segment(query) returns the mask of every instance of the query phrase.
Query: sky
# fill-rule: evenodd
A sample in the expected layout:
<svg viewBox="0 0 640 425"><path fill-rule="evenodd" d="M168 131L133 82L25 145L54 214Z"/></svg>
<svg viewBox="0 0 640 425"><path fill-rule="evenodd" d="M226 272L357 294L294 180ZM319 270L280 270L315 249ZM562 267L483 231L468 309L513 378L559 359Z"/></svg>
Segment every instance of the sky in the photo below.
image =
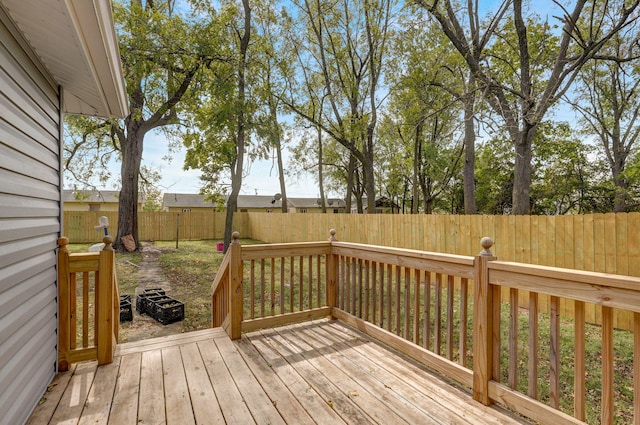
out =
<svg viewBox="0 0 640 425"><path fill-rule="evenodd" d="M199 170L183 170L185 149L172 154L173 160L168 165L165 158L168 153L167 143L161 133L153 133L147 135L145 139L143 157L143 165L148 165L160 170L162 178L158 185L163 193L198 193L201 185ZM277 169L271 160L259 160L250 165L249 173L243 180L241 195L262 195L269 196L280 192ZM311 174L300 177L294 177L286 176L287 196L294 197L319 197L318 185ZM536 0L536 9L542 16L548 18L553 24L558 22L552 15L558 14L557 7L549 0ZM492 1L479 3L487 8L487 11L493 9L498 2ZM113 181L104 189L117 189L118 183ZM289 159L288 152L285 151L285 171L288 167ZM341 196L342 194L331 193L327 196ZM114 164L114 168L119 169L119 164ZM564 119L564 116L556 117L556 119ZM565 115L560 111L560 115Z"/></svg>
<svg viewBox="0 0 640 425"><path fill-rule="evenodd" d="M199 170L183 170L185 153L184 149L174 154L171 164L167 164L164 158L168 153L167 144L162 134L149 134L145 139L143 155L143 164L149 165L159 169L163 179L159 184L163 193L199 193L201 183L199 178L201 174ZM271 161L261 160L252 164L248 176L244 177L241 191L241 195L261 195L270 196L280 192L277 168ZM285 177L286 181L287 197L315 197L319 196L318 186L313 177L309 175L300 177ZM287 153L285 153L285 171L289 160Z"/></svg>

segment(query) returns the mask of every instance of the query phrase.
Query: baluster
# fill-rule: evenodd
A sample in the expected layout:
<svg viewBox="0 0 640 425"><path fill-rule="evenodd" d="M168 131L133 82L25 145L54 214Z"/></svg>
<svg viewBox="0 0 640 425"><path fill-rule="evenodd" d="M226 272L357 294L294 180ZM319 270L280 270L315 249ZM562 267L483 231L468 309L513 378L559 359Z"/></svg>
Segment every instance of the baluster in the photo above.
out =
<svg viewBox="0 0 640 425"><path fill-rule="evenodd" d="M614 351L613 330L614 326L613 319L613 307L602 306L602 399L601 404L602 408L601 415L601 424L605 424L609 425L614 423Z"/></svg>
<svg viewBox="0 0 640 425"><path fill-rule="evenodd" d="M439 355L441 354L442 334L442 273L436 273L435 280L436 278L435 287L435 293L434 332L434 352Z"/></svg>
<svg viewBox="0 0 640 425"><path fill-rule="evenodd" d="M413 340L414 344L419 345L420 316L420 301L421 299L420 294L421 276L422 272L416 268L414 271L414 291L413 298L414 296L413 317L414 320L413 325Z"/></svg>
<svg viewBox="0 0 640 425"><path fill-rule="evenodd" d="M378 295L377 286L377 262L373 261L371 265L371 275L372 283L371 281L372 293L372 298L371 302L372 310L372 323L377 324L377 314L378 304L377 299Z"/></svg>
<svg viewBox="0 0 640 425"><path fill-rule="evenodd" d="M255 261L253 258L250 262L250 282L249 303L250 307L249 315L250 319L255 319L255 312L256 308L255 303L255 293L256 289L255 280Z"/></svg>
<svg viewBox="0 0 640 425"><path fill-rule="evenodd" d="M270 260L270 313L272 317L276 314L275 309L275 258L272 257Z"/></svg>
<svg viewBox="0 0 640 425"><path fill-rule="evenodd" d="M585 378L585 303L581 301L575 301L574 332L574 418L584 421L585 417L585 397L586 393ZM634 403L640 400L640 396L634 396ZM638 385L639 379L634 379L634 385ZM638 337L637 331L634 331L634 338ZM640 376L634 370L634 377ZM638 350L634 350L634 355L638 354ZM637 340L634 346L638 347ZM639 393L634 391L634 395Z"/></svg>
<svg viewBox="0 0 640 425"><path fill-rule="evenodd" d="M519 307L518 298L518 290L514 288L510 288L509 293L510 316L509 325L509 338L508 349L509 353L508 368L508 385L513 389L517 389L517 379L518 357L518 311Z"/></svg>
<svg viewBox="0 0 640 425"><path fill-rule="evenodd" d="M560 385L559 375L560 371L560 304L559 297L551 296L550 299L550 390L550 406L559 409Z"/></svg>
<svg viewBox="0 0 640 425"><path fill-rule="evenodd" d="M279 298L280 306L280 314L284 314L286 312L285 305L285 258L281 257L279 260L280 268L280 294Z"/></svg>
<svg viewBox="0 0 640 425"><path fill-rule="evenodd" d="M308 309L312 309L313 307L313 256L309 254L308 259Z"/></svg>
<svg viewBox="0 0 640 425"><path fill-rule="evenodd" d="M410 327L411 305L410 301L411 297L411 271L409 267L405 267L404 280L404 299L403 312L404 316L403 335L404 339L410 340Z"/></svg>
<svg viewBox="0 0 640 425"><path fill-rule="evenodd" d="M460 283L460 320L459 339L460 337L459 346L459 364L466 367L467 353L467 336L468 314L468 287L469 283L467 278L461 278Z"/></svg>
<svg viewBox="0 0 640 425"><path fill-rule="evenodd" d="M453 345L454 323L454 275L447 275L447 324L446 347L446 353L447 359L452 360L453 356Z"/></svg>
<svg viewBox="0 0 640 425"><path fill-rule="evenodd" d="M290 312L293 313L295 308L294 309L295 301L295 286L296 288L294 275L295 265L295 259L292 255L290 258L290 275L289 277L290 281L289 294Z"/></svg>
<svg viewBox="0 0 640 425"><path fill-rule="evenodd" d="M265 305L266 292L265 271L265 259L261 259L260 264L260 317L264 319L266 310Z"/></svg>
<svg viewBox="0 0 640 425"><path fill-rule="evenodd" d="M431 272L427 271L425 273L425 280L424 284L425 288L424 293L424 321L423 325L424 329L423 333L424 335L423 347L426 349L429 349L429 345L431 338L431 323L430 325L431 317Z"/></svg>
<svg viewBox="0 0 640 425"><path fill-rule="evenodd" d="M401 316L400 312L401 296L401 266L395 266L395 278L394 285L395 283L394 310L394 326L395 328L394 333L397 335L401 335Z"/></svg>

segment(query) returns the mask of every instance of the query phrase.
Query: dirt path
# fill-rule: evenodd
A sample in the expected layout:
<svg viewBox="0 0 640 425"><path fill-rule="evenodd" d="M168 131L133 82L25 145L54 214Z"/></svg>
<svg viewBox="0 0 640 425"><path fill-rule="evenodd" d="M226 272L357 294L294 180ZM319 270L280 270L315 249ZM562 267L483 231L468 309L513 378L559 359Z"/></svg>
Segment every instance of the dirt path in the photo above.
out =
<svg viewBox="0 0 640 425"><path fill-rule="evenodd" d="M142 340L156 337L182 333L182 322L178 322L167 325L162 325L149 316L139 314L135 308L135 296L132 300L133 318L133 322L126 322L121 324L121 342L134 341ZM161 255L161 251L149 242L143 242L141 250L142 254L142 261L137 272L138 284L135 291L135 295L142 293L145 288L162 288L166 291L167 295L171 295L171 285L164 277L162 268L158 260Z"/></svg>

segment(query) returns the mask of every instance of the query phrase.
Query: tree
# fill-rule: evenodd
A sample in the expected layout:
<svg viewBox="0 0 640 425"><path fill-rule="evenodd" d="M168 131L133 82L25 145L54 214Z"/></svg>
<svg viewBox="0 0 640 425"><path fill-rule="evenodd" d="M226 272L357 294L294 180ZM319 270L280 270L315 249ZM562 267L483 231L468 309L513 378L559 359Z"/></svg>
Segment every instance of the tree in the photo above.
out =
<svg viewBox="0 0 640 425"><path fill-rule="evenodd" d="M463 98L464 77L458 71L461 60L460 55L452 50L438 27L433 23L407 22L408 29L396 38L392 65L397 72L389 75L388 80L392 86L385 124L392 127L380 132L381 144L388 145L387 152L391 155L399 155L404 159L388 162L400 166L405 180L405 186L411 190L411 212L416 214L421 206L417 199L423 199L422 211L429 213L433 212L439 196L448 190L453 179L459 172L461 147L458 142L462 133L458 131L461 112L459 101Z"/></svg>
<svg viewBox="0 0 640 425"><path fill-rule="evenodd" d="M256 11L254 20L256 24L256 36L253 41L254 61L253 70L255 77L254 95L262 100L257 106L255 122L256 126L256 135L265 141L265 151L271 151L275 153L275 160L279 181L282 210L283 214L288 212L287 192L285 177L283 150L285 129L279 118L283 108L280 99L285 90L282 73L289 69L291 60L290 53L284 46L286 42L282 33L282 27L277 24L279 18L275 2L271 1L254 3Z"/></svg>
<svg viewBox="0 0 640 425"><path fill-rule="evenodd" d="M173 1L160 2L154 1L132 0L128 9L116 7L115 15L119 25L119 39L129 98L130 115L125 118L123 127L115 124L113 130L119 140L122 151L121 186L119 204L117 242L125 235L132 235L138 243L137 207L138 193L138 179L145 135L151 130L178 123L179 104L185 97L200 68L211 63L213 57L210 44L203 40L196 43L197 35L203 27L194 24L189 25L179 16L173 13Z"/></svg>
<svg viewBox="0 0 640 425"><path fill-rule="evenodd" d="M576 90L576 99L571 103L582 116L582 121L586 127L585 134L594 135L604 150L607 163L610 170L615 188L614 212L628 211L629 182L625 171L628 160L640 137L640 79L636 78L640 62L638 55L638 25L628 27L625 32L616 34L602 50L598 57L585 66L578 79Z"/></svg>
<svg viewBox="0 0 640 425"><path fill-rule="evenodd" d="M283 101L292 111L319 128L347 149L354 158L350 160L347 202L354 184L356 161L362 165L362 177L368 203L367 212L375 211L376 189L374 171L374 141L379 103L379 86L384 72L391 19L393 0L367 0L363 2L339 1L335 3L328 3L317 0L306 0L294 3L297 7L295 20L299 25L293 25L294 19L289 18L289 37L297 59L298 66L289 77L289 92ZM327 109L317 107L326 93ZM320 117L314 113L319 111L324 114ZM356 196L356 200L361 203L363 198Z"/></svg>
<svg viewBox="0 0 640 425"><path fill-rule="evenodd" d="M222 200L222 187L226 184L227 172L230 177L230 189L226 201L225 236L225 252L230 243L233 230L233 216L237 209L237 199L241 189L247 151L250 144L249 134L254 130L253 117L255 105L248 91L250 58L249 49L252 36L252 11L249 0L243 0L241 10L232 2L224 3L219 13L213 6L206 4L201 5L201 12L214 18L219 15L221 24L216 27L225 34L219 39L230 41L225 44L221 42L219 47L226 51L228 56L226 61L212 64L207 73L208 80L200 103L194 111L192 124L184 139L187 150L185 161L185 168L198 168L202 170L201 180L204 184L201 191L213 199Z"/></svg>
<svg viewBox="0 0 640 425"><path fill-rule="evenodd" d="M559 215L572 213L577 214L592 212L599 212L597 186L603 175L600 161L594 159L594 148L580 140L567 122L543 122L540 126L533 144L534 158L533 162L532 195L532 210L533 214Z"/></svg>
<svg viewBox="0 0 640 425"><path fill-rule="evenodd" d="M514 143L514 176L512 200L514 214L528 214L530 210L532 143L538 127L551 107L566 93L581 69L619 31L636 19L637 0L628 5L621 1L608 3L604 6L584 0L577 0L571 12L557 3L562 9L562 28L559 34L534 15L526 16L522 0L507 0L501 3L484 33L479 22L478 1L469 1L464 15L457 10L451 0L415 0L436 19L455 48L461 53L474 77L483 90L485 99L504 122L504 128ZM490 57L486 56L486 47L498 45ZM506 20L507 10L511 10L510 20ZM509 72L501 72L500 68L509 68ZM490 37L493 41L485 42Z"/></svg>
<svg viewBox="0 0 640 425"><path fill-rule="evenodd" d="M123 121L101 121L76 119L70 122L70 132L79 136L74 140L91 141L97 155L105 160L117 155L121 161L120 176L121 189L119 199L118 230L114 245L123 249L119 242L123 236L130 235L138 242L137 210L144 140L146 135L155 130L162 130L168 135L179 125L185 103L194 101L195 97L192 88L196 84L202 68L207 66L214 60L216 40L200 37L207 22L197 23L189 22L175 11L174 0L154 1L130 0L114 3L114 12L125 80L127 85L128 101L130 113ZM70 161L79 161L78 150L84 148L76 146L68 148ZM103 173L103 178L108 176L109 172ZM70 162L68 169L75 168Z"/></svg>

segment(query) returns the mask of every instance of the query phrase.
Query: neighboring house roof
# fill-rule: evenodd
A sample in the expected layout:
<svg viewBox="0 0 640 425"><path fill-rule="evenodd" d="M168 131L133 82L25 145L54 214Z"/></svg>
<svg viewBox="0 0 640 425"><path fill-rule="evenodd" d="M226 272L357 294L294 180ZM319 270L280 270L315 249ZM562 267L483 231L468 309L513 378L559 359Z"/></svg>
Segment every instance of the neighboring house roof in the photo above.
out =
<svg viewBox="0 0 640 425"><path fill-rule="evenodd" d="M200 208L207 207L212 208L216 206L213 203L204 201L204 195L194 194L165 193L163 197L163 208L177 207L184 208ZM261 209L282 208L282 199L275 200L274 196L250 195L238 195L238 209ZM296 208L320 208L317 198L288 198L288 206ZM343 199L329 198L327 204L327 208L344 208L346 204Z"/></svg>
<svg viewBox="0 0 640 425"><path fill-rule="evenodd" d="M56 83L64 88L63 97L63 111L68 113L122 118L128 114L127 98L112 14L110 0L0 0L0 5L16 24L43 64Z"/></svg>
<svg viewBox="0 0 640 425"><path fill-rule="evenodd" d="M197 194L164 193L163 198L163 208L177 207L182 208L214 208L217 206L209 201L205 201L205 196Z"/></svg>
<svg viewBox="0 0 640 425"><path fill-rule="evenodd" d="M237 200L238 204L238 208L282 208L282 199L275 200L274 196L250 195L239 195Z"/></svg>
<svg viewBox="0 0 640 425"><path fill-rule="evenodd" d="M101 190L94 191L86 190L63 190L63 202L103 203L119 203L119 191Z"/></svg>
<svg viewBox="0 0 640 425"><path fill-rule="evenodd" d="M111 190L97 190L93 191L89 190L63 190L63 202L67 203L71 202L92 203L119 203L120 192ZM138 199L139 204L143 203L145 198L143 194L139 194Z"/></svg>
<svg viewBox="0 0 640 425"><path fill-rule="evenodd" d="M296 208L321 208L320 198L287 198L289 205ZM346 208L346 203L344 200L336 198L330 198L326 200L325 204L327 208Z"/></svg>

